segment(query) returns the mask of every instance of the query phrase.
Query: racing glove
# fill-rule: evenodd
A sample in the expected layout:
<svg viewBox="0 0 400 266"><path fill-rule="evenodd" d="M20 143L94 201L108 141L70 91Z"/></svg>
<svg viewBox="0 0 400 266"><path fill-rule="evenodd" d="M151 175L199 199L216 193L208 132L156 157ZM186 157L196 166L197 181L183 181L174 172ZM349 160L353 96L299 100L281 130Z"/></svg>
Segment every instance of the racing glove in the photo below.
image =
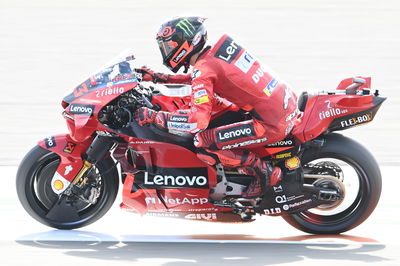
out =
<svg viewBox="0 0 400 266"><path fill-rule="evenodd" d="M160 111L158 112L149 108L145 107L140 107L136 112L136 118L138 122L139 125L142 126L150 124L154 124L160 128L160 129L167 130L167 123L169 115L169 113L167 112Z"/></svg>
<svg viewBox="0 0 400 266"><path fill-rule="evenodd" d="M149 81L155 83L167 83L170 75L161 73L157 73L152 70L151 69L144 66L143 67L135 69L136 72L142 74L142 81Z"/></svg>

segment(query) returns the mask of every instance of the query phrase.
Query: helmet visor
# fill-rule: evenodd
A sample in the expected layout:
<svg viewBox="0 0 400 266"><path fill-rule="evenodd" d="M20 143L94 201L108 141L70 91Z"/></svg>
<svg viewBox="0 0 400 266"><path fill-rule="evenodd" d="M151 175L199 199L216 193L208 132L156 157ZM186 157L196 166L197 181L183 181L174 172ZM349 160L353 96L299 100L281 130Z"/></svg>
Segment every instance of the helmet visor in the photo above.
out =
<svg viewBox="0 0 400 266"><path fill-rule="evenodd" d="M166 60L170 57L178 46L178 43L171 40L169 41L162 40L158 40L158 44L162 55L163 59Z"/></svg>

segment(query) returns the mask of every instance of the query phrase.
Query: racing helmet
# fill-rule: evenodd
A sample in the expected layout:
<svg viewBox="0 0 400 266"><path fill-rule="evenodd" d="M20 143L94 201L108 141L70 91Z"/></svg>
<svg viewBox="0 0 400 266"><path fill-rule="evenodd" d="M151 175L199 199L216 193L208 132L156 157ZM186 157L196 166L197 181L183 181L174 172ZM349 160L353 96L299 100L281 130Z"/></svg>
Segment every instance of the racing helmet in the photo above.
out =
<svg viewBox="0 0 400 266"><path fill-rule="evenodd" d="M190 57L203 49L207 38L207 32L205 27L203 24L206 18L198 17L178 17L162 24L157 34L156 38L163 60L163 64L175 73L184 65L186 74L189 66Z"/></svg>

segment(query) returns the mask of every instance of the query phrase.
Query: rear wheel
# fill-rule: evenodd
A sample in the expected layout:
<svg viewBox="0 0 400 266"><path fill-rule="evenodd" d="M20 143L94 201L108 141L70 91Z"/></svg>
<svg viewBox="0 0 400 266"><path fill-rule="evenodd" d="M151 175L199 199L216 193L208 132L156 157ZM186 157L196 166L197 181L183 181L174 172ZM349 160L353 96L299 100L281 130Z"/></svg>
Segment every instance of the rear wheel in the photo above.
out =
<svg viewBox="0 0 400 266"><path fill-rule="evenodd" d="M327 205L323 205L309 210L294 214L288 214L283 217L287 222L298 229L308 233L319 234L338 234L349 230L359 225L368 218L375 208L379 200L381 192L381 176L378 164L370 153L361 145L353 140L338 134L325 135L325 145L321 149L312 148L305 151L302 160L305 176L305 182L319 187L330 186L336 186L343 191L344 198L339 202Z"/></svg>
<svg viewBox="0 0 400 266"><path fill-rule="evenodd" d="M18 169L16 183L18 196L24 208L33 218L46 225L60 229L72 229L81 227L94 222L103 216L109 209L112 205L116 197L119 185L118 174L117 170L113 166L113 160L109 158L100 162L84 175L87 179L85 186L68 194L64 193L60 196L54 193L51 187L51 181L60 161L59 155L37 146L28 153L22 161Z"/></svg>

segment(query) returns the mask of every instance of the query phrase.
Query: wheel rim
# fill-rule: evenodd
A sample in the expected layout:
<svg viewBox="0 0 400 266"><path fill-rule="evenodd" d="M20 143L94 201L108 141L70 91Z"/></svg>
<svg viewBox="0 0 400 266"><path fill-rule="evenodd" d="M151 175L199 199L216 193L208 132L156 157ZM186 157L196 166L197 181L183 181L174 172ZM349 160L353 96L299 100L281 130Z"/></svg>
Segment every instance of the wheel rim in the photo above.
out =
<svg viewBox="0 0 400 266"><path fill-rule="evenodd" d="M342 203L335 207L324 210L317 208L311 209L294 215L299 218L313 224L325 226L333 226L341 224L351 219L355 213L361 210L365 204L365 198L371 193L370 185L366 174L358 164L346 158L331 158L327 157L314 160L306 163L317 163L323 161L327 161L332 162L340 167L343 171L343 182L346 189L346 193Z"/></svg>
<svg viewBox="0 0 400 266"><path fill-rule="evenodd" d="M42 216L46 216L52 210L57 207L57 201L59 200L60 196L54 193L51 187L51 181L60 161L59 157L53 153L49 153L38 162L33 170L33 172L29 179L27 190L31 198L41 210ZM95 204L91 204L78 199L72 199L68 202L73 204L72 205L77 215L77 220L65 222L61 219L50 219L56 224L62 224L64 225L84 222L94 216L105 203L107 196L104 192L104 182L100 181L100 194ZM94 168L94 172L89 173L88 176L96 174L102 179L97 168Z"/></svg>

